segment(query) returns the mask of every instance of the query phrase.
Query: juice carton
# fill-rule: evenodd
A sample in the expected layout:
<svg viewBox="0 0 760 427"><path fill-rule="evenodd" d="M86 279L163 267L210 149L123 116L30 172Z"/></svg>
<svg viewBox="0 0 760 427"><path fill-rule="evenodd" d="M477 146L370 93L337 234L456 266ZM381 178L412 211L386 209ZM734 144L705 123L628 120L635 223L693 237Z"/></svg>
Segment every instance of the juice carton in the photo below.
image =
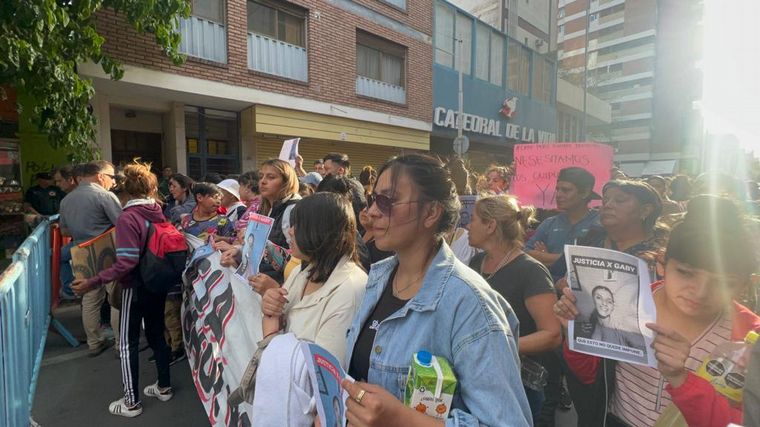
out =
<svg viewBox="0 0 760 427"><path fill-rule="evenodd" d="M707 380L715 387L716 391L725 396L735 404L742 403L744 383L746 371L752 346L757 342L759 335L753 331L749 331L746 336L744 342L728 342L718 345L706 359L697 371L697 375Z"/></svg>
<svg viewBox="0 0 760 427"><path fill-rule="evenodd" d="M427 351L422 350L414 355L407 379L404 402L406 406L413 408L418 411L439 419L446 419L450 409L452 400L456 387L457 380L447 360L441 357L433 356Z"/></svg>

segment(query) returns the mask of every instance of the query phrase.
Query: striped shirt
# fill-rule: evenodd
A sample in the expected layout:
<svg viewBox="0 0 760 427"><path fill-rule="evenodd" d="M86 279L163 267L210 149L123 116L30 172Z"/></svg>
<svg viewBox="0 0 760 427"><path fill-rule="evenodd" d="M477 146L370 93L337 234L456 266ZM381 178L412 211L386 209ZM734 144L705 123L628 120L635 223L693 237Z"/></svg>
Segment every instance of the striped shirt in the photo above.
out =
<svg viewBox="0 0 760 427"><path fill-rule="evenodd" d="M640 365L618 362L616 366L616 387L611 406L612 413L632 426L653 426L657 419L667 406L671 404L671 397L665 389L667 382L657 369ZM689 371L696 372L703 362L721 342L730 341L732 329L730 313L725 313L715 319L711 325L693 342L690 353L685 365Z"/></svg>

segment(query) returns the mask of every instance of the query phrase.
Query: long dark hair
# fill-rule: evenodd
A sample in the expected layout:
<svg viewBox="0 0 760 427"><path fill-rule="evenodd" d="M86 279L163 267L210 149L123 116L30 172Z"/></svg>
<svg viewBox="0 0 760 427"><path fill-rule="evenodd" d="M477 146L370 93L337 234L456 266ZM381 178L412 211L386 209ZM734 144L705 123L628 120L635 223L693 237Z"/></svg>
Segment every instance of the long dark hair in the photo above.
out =
<svg viewBox="0 0 760 427"><path fill-rule="evenodd" d="M174 180L185 192L187 198L191 198L192 193L192 189L194 181L189 177L180 173L176 173L170 176L170 180Z"/></svg>
<svg viewBox="0 0 760 427"><path fill-rule="evenodd" d="M461 206L456 188L449 171L439 159L425 155L415 153L392 158L382 166L378 173L378 180L387 169L391 173L393 182L392 190L395 194L398 179L402 173L407 174L418 189L421 202L436 202L441 205L443 211L437 227L435 231L436 237L440 238L445 234L456 227L459 221L459 214Z"/></svg>
<svg viewBox="0 0 760 427"><path fill-rule="evenodd" d="M291 224L294 228L295 240L300 251L310 258L309 264L311 268L307 279L316 283L323 283L328 279L340 259L345 256L358 264L358 256L356 248L356 221L351 204L347 198L334 193L320 192L300 201L291 212Z"/></svg>

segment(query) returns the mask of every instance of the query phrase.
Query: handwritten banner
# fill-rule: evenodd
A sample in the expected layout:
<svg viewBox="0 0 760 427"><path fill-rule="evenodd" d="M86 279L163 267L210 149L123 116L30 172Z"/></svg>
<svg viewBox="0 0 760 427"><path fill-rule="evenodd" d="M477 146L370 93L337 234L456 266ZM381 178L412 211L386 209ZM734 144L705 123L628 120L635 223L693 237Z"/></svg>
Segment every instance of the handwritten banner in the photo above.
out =
<svg viewBox="0 0 760 427"><path fill-rule="evenodd" d="M211 426L252 426L252 408L251 401L235 405L228 402L229 395L236 390L244 372L256 348L256 343L262 338L260 297L230 269L220 265L221 252L203 249L208 246L200 246L184 274L184 293L182 313L183 336L195 388L206 411Z"/></svg>
<svg viewBox="0 0 760 427"><path fill-rule="evenodd" d="M568 167L580 167L590 172L595 178L595 184L594 191L601 195L601 189L610 178L610 172L613 165L613 150L611 146L595 143L553 143L551 144L519 144L514 146L514 153L515 175L512 183L511 192L518 197L521 204L532 205L537 208L552 209L556 207L555 194L555 189L557 178L561 169Z"/></svg>

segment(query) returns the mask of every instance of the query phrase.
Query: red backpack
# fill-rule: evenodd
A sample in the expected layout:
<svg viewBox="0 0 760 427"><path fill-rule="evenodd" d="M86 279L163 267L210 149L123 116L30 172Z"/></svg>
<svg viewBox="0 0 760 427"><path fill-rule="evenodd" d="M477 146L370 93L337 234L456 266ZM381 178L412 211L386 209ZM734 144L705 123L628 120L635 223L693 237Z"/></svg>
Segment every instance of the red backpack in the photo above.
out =
<svg viewBox="0 0 760 427"><path fill-rule="evenodd" d="M184 236L170 222L154 223L146 221L148 230L145 245L139 262L138 269L141 280L148 290L157 293L165 293L176 284L181 283L187 257L189 251Z"/></svg>

